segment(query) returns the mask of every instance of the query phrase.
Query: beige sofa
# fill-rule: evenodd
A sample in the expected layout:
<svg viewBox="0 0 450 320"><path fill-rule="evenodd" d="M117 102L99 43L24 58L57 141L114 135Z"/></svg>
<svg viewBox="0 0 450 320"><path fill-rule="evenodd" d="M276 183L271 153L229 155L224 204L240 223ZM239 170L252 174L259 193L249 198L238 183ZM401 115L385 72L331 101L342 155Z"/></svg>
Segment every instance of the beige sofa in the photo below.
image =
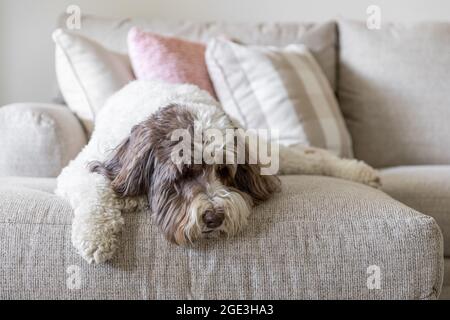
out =
<svg viewBox="0 0 450 320"><path fill-rule="evenodd" d="M432 299L450 297L450 258L450 219L450 151L441 149L450 142L450 132L444 120L450 117L450 96L443 83L447 84L450 61L447 56L450 24L388 25L377 31L367 30L363 23L344 22L320 24L297 23L287 24L240 24L168 22L126 19L120 20L85 17L80 32L119 52L126 52L125 35L130 26L139 25L146 29L204 41L213 36L225 34L249 44L276 45L304 42L311 48L334 88L353 140L355 156L381 169L383 191L339 179L311 176L282 176L283 192L254 211L249 228L235 239L206 241L189 248L180 248L167 243L146 215L127 214L120 252L112 262L96 266L86 264L72 248L70 238L71 209L68 203L54 195L55 177L86 143L87 138L77 118L63 105L37 104L16 104L0 108L0 266L0 299L24 298L39 299L129 298L144 299L167 298L196 299Z"/></svg>

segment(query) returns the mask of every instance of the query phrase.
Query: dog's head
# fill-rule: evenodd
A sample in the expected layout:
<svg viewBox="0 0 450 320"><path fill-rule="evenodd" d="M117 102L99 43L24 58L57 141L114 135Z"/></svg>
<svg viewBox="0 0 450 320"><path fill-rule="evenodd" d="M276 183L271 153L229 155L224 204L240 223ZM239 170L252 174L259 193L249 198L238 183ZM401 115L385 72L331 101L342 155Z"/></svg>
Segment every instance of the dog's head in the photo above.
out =
<svg viewBox="0 0 450 320"><path fill-rule="evenodd" d="M222 132L230 128L234 128L227 116L217 108L196 111L180 105L170 105L160 110L132 129L130 135L116 148L107 161L90 163L90 169L111 179L111 188L121 197L146 195L155 220L164 233L167 239L179 245L190 243L202 237L219 234L233 235L246 225L251 207L267 199L280 188L278 177L261 175L259 164L250 164L249 155L246 149L244 164L197 161L192 156L191 161L173 162L173 152L178 142L172 140L172 135L175 130L183 129L193 136L196 121L201 121L206 125ZM191 148L195 148L193 140Z"/></svg>

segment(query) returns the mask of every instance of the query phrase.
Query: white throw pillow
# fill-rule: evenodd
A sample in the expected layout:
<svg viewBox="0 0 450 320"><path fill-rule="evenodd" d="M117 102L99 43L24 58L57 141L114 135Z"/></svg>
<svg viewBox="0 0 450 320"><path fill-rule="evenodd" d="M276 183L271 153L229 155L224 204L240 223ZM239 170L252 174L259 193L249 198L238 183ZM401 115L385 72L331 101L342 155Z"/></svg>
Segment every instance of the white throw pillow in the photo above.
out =
<svg viewBox="0 0 450 320"><path fill-rule="evenodd" d="M110 51L94 41L66 30L58 29L53 34L53 39L56 45L55 60L56 72L59 86L62 94L69 108L76 113L82 122L88 134L92 133L95 117L108 98L134 78L130 62L128 56Z"/></svg>
<svg viewBox="0 0 450 320"><path fill-rule="evenodd" d="M285 145L308 145L329 150L340 156L347 157L352 157L352 148L350 135L346 127L335 96L329 83L319 65L306 47L300 44L291 45L284 48L248 46L235 43L226 39L219 38L211 40L208 44L206 54L206 61L212 82L225 111L242 126L247 129L260 129L277 130L279 134L279 143Z"/></svg>

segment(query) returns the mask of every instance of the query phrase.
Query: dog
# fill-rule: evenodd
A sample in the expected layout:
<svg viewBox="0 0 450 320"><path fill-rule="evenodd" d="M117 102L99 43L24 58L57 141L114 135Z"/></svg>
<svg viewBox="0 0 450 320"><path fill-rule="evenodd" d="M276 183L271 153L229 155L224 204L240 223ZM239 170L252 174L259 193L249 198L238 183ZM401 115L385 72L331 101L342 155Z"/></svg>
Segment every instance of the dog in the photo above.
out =
<svg viewBox="0 0 450 320"><path fill-rule="evenodd" d="M276 175L261 175L261 163L250 163L248 149L243 163L224 164L222 157L218 163L206 164L204 160L196 165L192 156L184 163L175 163L172 158L176 144L170 137L175 130L184 129L193 137L196 122L208 126L208 129L217 129L225 135L225 129L237 130L238 129L223 111L215 105L204 108L191 108L187 106L173 104L162 108L132 129L130 134L104 162L94 161L89 164L91 172L99 173L110 180L112 189L120 198L142 196L146 196L156 223L169 241L179 245L185 245L212 234L234 235L245 226L253 206L267 200L275 193L280 191L280 181ZM320 152L324 158L315 167L311 166L307 173L311 174L324 174L345 177L345 173L334 169L337 164L358 164L336 158L325 151L306 147L299 156L305 158L309 158L314 154ZM306 173L304 166L297 168L296 173ZM192 138L190 148L196 149ZM358 180L358 175L348 178ZM377 183L376 179L367 183Z"/></svg>
<svg viewBox="0 0 450 320"><path fill-rule="evenodd" d="M176 145L171 138L173 131L183 129L193 136L196 124L204 126L204 130L217 129L225 135L225 129L237 129L223 111L215 106L189 108L188 106L172 104L161 109L144 121L133 128L129 136L125 139L105 162L96 161L89 164L91 171L104 175L111 181L111 187L119 197L127 197L146 196L155 221L169 241L182 245L193 242L203 236L218 233L234 235L245 226L253 206L268 199L276 192L280 190L280 181L276 176L260 174L261 166L257 163L250 165L248 151L242 164L226 164L223 158L217 163L206 164L204 159L196 165L192 155L185 163L175 163L172 158L173 150ZM196 148L192 139L192 149Z"/></svg>
<svg viewBox="0 0 450 320"><path fill-rule="evenodd" d="M89 262L104 262L112 257L118 245L118 235L123 224L121 212L145 209L150 209L155 222L169 241L179 245L187 245L203 238L216 237L222 235L233 236L245 228L253 207L269 199L281 189L280 179L275 175L261 174L265 166L255 157L247 140L234 136L231 151L226 148L230 144L221 142L215 145L213 152L224 151L222 155L215 156L211 159L195 159L196 149L211 149L212 141L205 133L209 130L223 137L240 129L225 113L217 102L207 94L194 86L135 81L120 91L115 98L111 98L103 110L103 119L97 121L94 134L89 144L76 160L66 168L58 179L58 193L70 200L75 212L72 230L72 241L82 256ZM278 146L279 174L303 174L324 175L342 178L366 184L373 187L379 187L380 181L376 171L361 161L340 158L325 150L302 146L292 147ZM200 130L201 142L191 139L188 144L191 154L174 161L180 142L173 139L173 133L180 129L192 136ZM134 114L123 110L124 103L133 105L138 111ZM239 145L244 147L243 157L238 161ZM225 158L231 152L233 161L229 164ZM120 133L110 129L116 124Z"/></svg>

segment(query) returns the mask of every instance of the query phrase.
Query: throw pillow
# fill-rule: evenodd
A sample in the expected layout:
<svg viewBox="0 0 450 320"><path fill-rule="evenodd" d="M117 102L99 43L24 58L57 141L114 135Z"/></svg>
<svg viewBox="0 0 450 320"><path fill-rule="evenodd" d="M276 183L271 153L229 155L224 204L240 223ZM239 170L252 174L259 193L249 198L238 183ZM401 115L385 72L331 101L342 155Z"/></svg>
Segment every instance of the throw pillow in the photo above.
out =
<svg viewBox="0 0 450 320"><path fill-rule="evenodd" d="M216 92L223 106L224 110L242 126L248 129L266 129L279 132L279 143L286 145L302 144L327 149L340 156L352 157L351 139L344 122L331 86L320 67L306 46L299 44L291 45L285 48L269 47L245 46L223 39L217 38L208 43L206 55L207 66Z"/></svg>
<svg viewBox="0 0 450 320"><path fill-rule="evenodd" d="M53 39L56 45L55 64L58 83L62 94L68 106L80 119L89 135L92 133L95 117L109 97L134 78L128 56L117 53L108 50L96 42L87 38L65 30L59 29L53 33Z"/></svg>
<svg viewBox="0 0 450 320"><path fill-rule="evenodd" d="M207 91L213 96L215 96L214 91L208 73L204 57L205 49L205 45L195 42L172 37L168 37L144 31L134 26L128 33L128 45L129 53L133 68L136 78L142 80L159 80L174 84L193 84Z"/></svg>

